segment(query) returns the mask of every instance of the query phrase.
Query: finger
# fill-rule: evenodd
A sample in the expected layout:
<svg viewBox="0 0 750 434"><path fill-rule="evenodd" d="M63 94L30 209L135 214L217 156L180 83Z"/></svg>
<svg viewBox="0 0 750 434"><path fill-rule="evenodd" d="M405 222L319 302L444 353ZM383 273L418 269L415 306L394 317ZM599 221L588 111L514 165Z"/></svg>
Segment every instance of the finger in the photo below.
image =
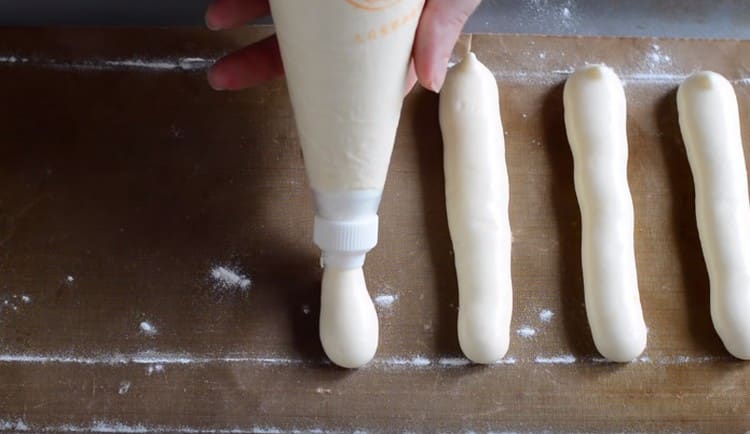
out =
<svg viewBox="0 0 750 434"><path fill-rule="evenodd" d="M205 22L208 28L212 30L219 30L233 28L243 25L252 20L270 14L270 8L268 0L215 0L207 7L205 15Z"/></svg>
<svg viewBox="0 0 750 434"><path fill-rule="evenodd" d="M251 87L276 77L283 73L283 67L276 37L272 36L258 42L226 56L218 60L210 69L208 75L209 84L216 90L237 90Z"/></svg>
<svg viewBox="0 0 750 434"><path fill-rule="evenodd" d="M445 78L448 63L455 44L466 21L482 0L429 0L424 9L417 32L414 51L416 72L420 82L425 87L435 92L439 92Z"/></svg>
<svg viewBox="0 0 750 434"><path fill-rule="evenodd" d="M407 74L406 84L404 94L404 96L408 95L412 90L417 82L417 77L414 60L413 58L410 62L409 68Z"/></svg>

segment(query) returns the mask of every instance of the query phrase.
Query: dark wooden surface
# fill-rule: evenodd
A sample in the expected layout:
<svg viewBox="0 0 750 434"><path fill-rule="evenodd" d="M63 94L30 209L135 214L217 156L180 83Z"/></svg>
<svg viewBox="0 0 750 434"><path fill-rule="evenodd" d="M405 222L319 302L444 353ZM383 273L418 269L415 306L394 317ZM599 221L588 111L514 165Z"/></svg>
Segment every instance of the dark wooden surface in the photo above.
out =
<svg viewBox="0 0 750 434"><path fill-rule="evenodd" d="M514 331L507 362L486 368L464 365L456 339L456 286L444 206L441 144L435 95L415 90L406 101L382 208L380 245L368 256L366 272L372 296L380 296L381 343L374 363L356 372L339 369L326 362L317 337L319 270L317 252L311 242L312 207L283 80L241 93L217 93L208 88L200 65L269 31L265 28L218 35L199 30L78 30L0 29L0 430L224 432L354 431L669 432L743 432L750 429L750 367L729 357L712 327L709 312L708 281L695 226L692 180L679 132L674 96L681 77L697 69L711 68L734 80L744 120L750 112L750 43L734 41L648 40L477 35L472 47L499 79L511 185L511 221L513 229ZM594 349L584 311L580 264L580 220L572 182L572 160L564 132L561 95L566 73L587 61L612 64L626 84L631 155L629 173L636 214L636 248L640 290L650 341L644 358L627 366L602 363ZM222 265L252 280L247 289L218 285L210 271ZM144 320L157 329L152 336L139 329ZM553 313L547 322L539 317L544 309Z"/></svg>

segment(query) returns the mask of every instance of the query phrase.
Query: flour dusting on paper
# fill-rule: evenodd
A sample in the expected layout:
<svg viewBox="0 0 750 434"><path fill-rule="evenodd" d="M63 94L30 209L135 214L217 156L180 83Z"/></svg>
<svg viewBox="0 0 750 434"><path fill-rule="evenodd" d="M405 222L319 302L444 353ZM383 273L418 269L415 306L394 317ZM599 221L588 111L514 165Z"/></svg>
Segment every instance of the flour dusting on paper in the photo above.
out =
<svg viewBox="0 0 750 434"><path fill-rule="evenodd" d="M235 289L245 293L248 290L252 283L250 278L235 270L227 266L216 266L210 270L210 276L214 284L214 289L219 291Z"/></svg>
<svg viewBox="0 0 750 434"><path fill-rule="evenodd" d="M662 47L656 44L652 44L646 53L644 63L647 71L651 73L662 71L667 67L672 66L672 57L662 50Z"/></svg>
<svg viewBox="0 0 750 434"><path fill-rule="evenodd" d="M417 355L409 358L399 357L394 357L386 359L377 359L373 360L373 364L380 365L388 367L418 368L427 367L433 364L431 360L421 355Z"/></svg>
<svg viewBox="0 0 750 434"><path fill-rule="evenodd" d="M153 365L149 365L146 369L146 374L149 376L156 374L163 373L165 369L163 364L155 364Z"/></svg>
<svg viewBox="0 0 750 434"><path fill-rule="evenodd" d="M254 425L243 428L234 426L205 427L185 425L147 425L139 423L132 424L115 420L96 419L84 424L39 425L24 421L23 419L9 420L0 419L0 431L23 432L90 433L115 433L130 434L153 433L173 433L177 432L195 434L315 434L349 432L360 434L368 434L363 430L340 430L313 426L285 428L266 425Z"/></svg>
<svg viewBox="0 0 750 434"><path fill-rule="evenodd" d="M540 364L572 364L577 361L576 357L572 355L562 355L558 356L546 357L539 356L534 359L534 362Z"/></svg>
<svg viewBox="0 0 750 434"><path fill-rule="evenodd" d="M0 64L13 65L22 63L37 67L71 71L106 71L129 70L142 70L156 72L180 71L187 72L199 71L207 69L215 62L215 58L187 57L165 58L138 57L76 60L66 60L57 58L41 57L26 57L16 54L0 54Z"/></svg>
<svg viewBox="0 0 750 434"><path fill-rule="evenodd" d="M559 1L543 0L528 0L523 3L527 13L522 14L525 20L528 15L533 20L540 24L555 23L554 26L561 30L571 31L575 30L580 21L576 14L577 6L574 0Z"/></svg>
<svg viewBox="0 0 750 434"><path fill-rule="evenodd" d="M440 358L437 363L441 366L453 367L466 366L471 364L471 361L465 358L451 357L444 358Z"/></svg>
<svg viewBox="0 0 750 434"><path fill-rule="evenodd" d="M518 329L517 330L516 332L520 337L528 339L532 338L536 335L537 331L533 328L529 326L523 326Z"/></svg>
<svg viewBox="0 0 750 434"><path fill-rule="evenodd" d="M158 332L157 328L154 325L147 321L142 321L139 325L139 329L141 333L145 335L150 337L155 336Z"/></svg>
<svg viewBox="0 0 750 434"><path fill-rule="evenodd" d="M398 295L386 294L382 294L375 296L374 301L376 305L382 308L390 308L398 298Z"/></svg>
<svg viewBox="0 0 750 434"><path fill-rule="evenodd" d="M549 323L553 317L555 313L548 309L542 309L539 314L539 318L542 322L547 323Z"/></svg>
<svg viewBox="0 0 750 434"><path fill-rule="evenodd" d="M31 299L28 295L22 294L0 294L0 319L5 314L19 312L24 306L31 303Z"/></svg>
<svg viewBox="0 0 750 434"><path fill-rule="evenodd" d="M23 420L19 419L14 421L10 420L0 420L0 430L5 431L29 431L30 429L28 425L23 421Z"/></svg>
<svg viewBox="0 0 750 434"><path fill-rule="evenodd" d="M120 384L118 390L118 394L120 395L124 395L129 391L132 383L126 380L123 380Z"/></svg>

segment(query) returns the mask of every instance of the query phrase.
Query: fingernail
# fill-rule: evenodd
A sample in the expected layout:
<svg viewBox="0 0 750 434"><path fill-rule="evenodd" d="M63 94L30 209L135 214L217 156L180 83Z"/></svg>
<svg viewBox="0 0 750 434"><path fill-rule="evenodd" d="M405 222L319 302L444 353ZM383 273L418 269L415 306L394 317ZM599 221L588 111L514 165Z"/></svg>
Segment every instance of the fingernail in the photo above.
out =
<svg viewBox="0 0 750 434"><path fill-rule="evenodd" d="M215 90L220 91L224 90L227 88L226 84L222 78L214 73L213 74L213 70L209 70L207 74L207 80L211 88Z"/></svg>
<svg viewBox="0 0 750 434"><path fill-rule="evenodd" d="M214 31L221 30L220 25L219 27L216 23L215 24L208 13L204 18L205 24L208 29Z"/></svg>
<svg viewBox="0 0 750 434"><path fill-rule="evenodd" d="M442 87L445 78L444 74L440 75L438 74L437 76L433 75L433 77L429 80L428 85L428 89L435 93L439 93Z"/></svg>

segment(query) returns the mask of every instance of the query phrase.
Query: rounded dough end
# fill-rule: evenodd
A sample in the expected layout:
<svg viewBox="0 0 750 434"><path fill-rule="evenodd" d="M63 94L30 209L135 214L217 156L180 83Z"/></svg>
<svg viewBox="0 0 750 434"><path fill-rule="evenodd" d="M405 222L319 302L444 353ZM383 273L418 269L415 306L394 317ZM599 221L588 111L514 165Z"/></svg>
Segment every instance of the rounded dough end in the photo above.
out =
<svg viewBox="0 0 750 434"><path fill-rule="evenodd" d="M647 343L647 330L644 324L643 326L636 329L626 330L624 329L603 335L595 332L593 334L595 345L598 351L607 359L614 362L624 363L631 362L642 354L646 347Z"/></svg>
<svg viewBox="0 0 750 434"><path fill-rule="evenodd" d="M750 292L744 288L744 279L741 279L736 285L733 291L736 297L724 297L727 299L723 300L712 293L711 308L712 318L715 328L728 352L738 359L745 360L750 360L750 318L746 315L750 306Z"/></svg>
<svg viewBox="0 0 750 434"><path fill-rule="evenodd" d="M609 68L605 66L601 65L592 65L582 69L581 73L585 75L591 79L601 79Z"/></svg>
<svg viewBox="0 0 750 434"><path fill-rule="evenodd" d="M722 337L722 342L724 343L725 347L730 354L734 357L741 360L750 361L750 336L744 336L742 337L735 337L731 339L727 339Z"/></svg>
<svg viewBox="0 0 750 434"><path fill-rule="evenodd" d="M591 65L587 65L577 69L569 78L568 80L573 79L574 81L579 79L596 80L600 80L609 77L613 77L620 81L613 69L603 64L593 64Z"/></svg>
<svg viewBox="0 0 750 434"><path fill-rule="evenodd" d="M726 82L725 78L719 74L711 71L702 71L696 73L692 75L687 79L686 79L684 84L687 86L695 85L696 86L703 89L710 89L714 87L718 86Z"/></svg>
<svg viewBox="0 0 750 434"><path fill-rule="evenodd" d="M507 353L509 346L509 322L502 313L501 307L494 307L483 305L460 306L458 318L458 336L461 349L465 356L473 362L480 364L487 364L495 362L503 358Z"/></svg>
<svg viewBox="0 0 750 434"><path fill-rule="evenodd" d="M720 74L710 71L701 71L691 75L680 84L677 94L678 108L681 111L688 111L687 107L696 103L692 101L707 92L717 91L726 98L730 96L735 99L733 86L725 77Z"/></svg>
<svg viewBox="0 0 750 434"><path fill-rule="evenodd" d="M326 354L333 363L344 368L358 368L368 363L375 355L378 344L378 318L372 301L367 290L362 268L342 270L327 267L324 271L321 292L320 331L320 337L323 348Z"/></svg>

